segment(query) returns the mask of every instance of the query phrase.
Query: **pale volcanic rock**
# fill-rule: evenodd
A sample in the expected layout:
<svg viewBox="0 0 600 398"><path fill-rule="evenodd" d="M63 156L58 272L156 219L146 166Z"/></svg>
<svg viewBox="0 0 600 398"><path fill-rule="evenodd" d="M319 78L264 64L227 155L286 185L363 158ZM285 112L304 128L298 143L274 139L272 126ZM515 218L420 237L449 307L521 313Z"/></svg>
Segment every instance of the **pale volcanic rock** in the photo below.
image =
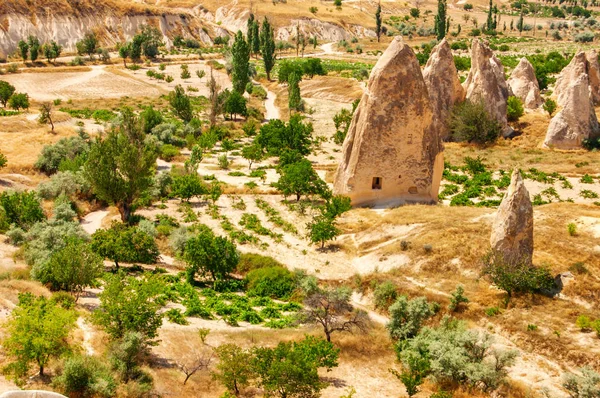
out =
<svg viewBox="0 0 600 398"><path fill-rule="evenodd" d="M587 60L585 53L581 52L576 55L568 66L564 68L557 80L555 92L557 96L557 102L562 108L550 121L543 146L547 148L566 149L576 149L581 148L584 139L597 138L600 134L600 127L593 106L589 72L590 64Z"/></svg>
<svg viewBox="0 0 600 398"><path fill-rule="evenodd" d="M482 102L489 114L497 120L502 125L502 133L504 137L508 137L512 135L514 131L507 123L507 101L510 92L504 76L504 69L499 59L495 57L489 46L478 39L474 39L472 43L471 56L471 68L464 85L466 92L466 99L472 102Z"/></svg>
<svg viewBox="0 0 600 398"><path fill-rule="evenodd" d="M432 110L427 89L414 51L397 36L372 70L367 88L355 113L343 146L343 156L335 177L334 188L335 193L350 196L353 205L393 205L417 202L436 203L443 166L443 148L436 130L432 125Z"/></svg>
<svg viewBox="0 0 600 398"><path fill-rule="evenodd" d="M600 104L600 65L598 59L598 55L596 50L590 50L586 52L586 56L588 63L588 71L589 81L592 99L593 103L596 105Z"/></svg>
<svg viewBox="0 0 600 398"><path fill-rule="evenodd" d="M522 101L525 108L530 109L538 109L543 103L540 93L539 87L533 66L524 56L513 71L507 83L514 95Z"/></svg>
<svg viewBox="0 0 600 398"><path fill-rule="evenodd" d="M533 209L529 194L526 188L520 173L518 170L514 170L512 176L510 185L500 205L493 222L490 243L493 250L499 252L508 260L525 260L531 263L533 251Z"/></svg>
<svg viewBox="0 0 600 398"><path fill-rule="evenodd" d="M463 102L465 98L465 91L461 84L455 64L453 55L450 46L444 38L432 51L427 63L423 71L423 77L428 90L431 103L433 110L434 123L439 135L442 140L446 139L450 133L448 125L448 120L450 116L452 107L458 103Z"/></svg>

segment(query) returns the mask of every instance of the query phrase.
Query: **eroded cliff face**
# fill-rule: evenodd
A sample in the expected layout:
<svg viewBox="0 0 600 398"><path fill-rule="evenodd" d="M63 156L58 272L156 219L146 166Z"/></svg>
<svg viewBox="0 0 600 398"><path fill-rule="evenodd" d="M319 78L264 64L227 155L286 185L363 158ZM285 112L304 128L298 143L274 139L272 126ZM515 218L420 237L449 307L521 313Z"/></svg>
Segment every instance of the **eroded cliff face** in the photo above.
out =
<svg viewBox="0 0 600 398"><path fill-rule="evenodd" d="M142 25L147 24L158 27L162 33L164 41L168 48L176 35L194 39L211 46L214 37L231 35L239 31L246 32L249 10L235 5L220 6L214 13L199 5L189 9L166 9L118 6L107 0L98 0L94 4L82 2L76 8L70 0L62 0L66 3L56 10L41 4L34 6L0 5L0 58L4 59L16 52L19 41L31 35L37 36L42 43L53 40L63 46L65 52L74 52L76 42L82 39L87 32L94 31L100 36L102 46L113 46L117 43L131 39ZM375 32L360 25L341 26L334 23L324 22L314 18L292 19L283 26L276 26L276 40L287 40L295 36L298 29L308 37L316 37L321 41L337 41L355 36L362 37L375 37ZM17 4L16 0L2 0Z"/></svg>
<svg viewBox="0 0 600 398"><path fill-rule="evenodd" d="M93 14L72 16L68 15L54 15L50 13L44 15L35 15L8 14L0 16L0 58L5 58L16 51L19 41L31 35L37 36L42 44L53 40L62 46L65 52L74 52L76 42L82 39L87 32L94 31L99 35L103 46L112 46L119 42L131 39L144 24L155 26L161 31L165 43L170 46L175 35L179 34L185 37L192 37L207 44L213 43L210 37L204 29L210 32L211 28L207 28L200 19L192 14L162 15L127 15Z"/></svg>

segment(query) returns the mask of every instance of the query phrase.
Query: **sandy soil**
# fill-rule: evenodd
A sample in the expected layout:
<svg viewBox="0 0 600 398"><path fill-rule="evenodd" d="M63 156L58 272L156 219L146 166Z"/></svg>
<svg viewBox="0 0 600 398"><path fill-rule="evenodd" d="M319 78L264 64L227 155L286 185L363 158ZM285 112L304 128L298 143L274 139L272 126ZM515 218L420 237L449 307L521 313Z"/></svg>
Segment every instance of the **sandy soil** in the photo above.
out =
<svg viewBox="0 0 600 398"><path fill-rule="evenodd" d="M49 74L45 73L27 73L3 76L3 80L7 81L16 87L17 91L29 93L30 98L39 101L51 101L55 99L67 100L72 99L119 98L126 96L135 97L159 96L162 92L148 83L111 73L106 65L91 66L91 71L81 72L62 72Z"/></svg>

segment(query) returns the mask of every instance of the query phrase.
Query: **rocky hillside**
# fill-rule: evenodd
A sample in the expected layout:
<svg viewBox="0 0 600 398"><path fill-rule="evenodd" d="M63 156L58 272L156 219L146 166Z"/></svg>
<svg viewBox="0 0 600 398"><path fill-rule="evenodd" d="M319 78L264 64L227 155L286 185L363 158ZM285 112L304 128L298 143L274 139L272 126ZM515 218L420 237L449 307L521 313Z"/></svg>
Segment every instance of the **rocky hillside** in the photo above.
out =
<svg viewBox="0 0 600 398"><path fill-rule="evenodd" d="M108 0L43 0L34 2L19 0L7 0L0 3L0 58L6 58L16 51L19 40L31 35L37 36L42 43L52 40L56 41L68 52L75 52L75 43L91 30L95 31L101 38L104 46L113 46L117 43L130 39L144 23L158 27L163 34L165 42L169 47L175 35L193 38L205 44L212 44L212 39L218 36L229 35L239 30L245 31L249 12L248 7L234 3L219 7L211 12L202 5L191 7L160 7ZM375 32L359 24L341 23L323 21L315 17L298 16L284 19L281 26L277 26L276 35L278 40L287 40L294 35L298 28L309 37L315 37L323 41L337 41L355 36L362 37L375 37Z"/></svg>

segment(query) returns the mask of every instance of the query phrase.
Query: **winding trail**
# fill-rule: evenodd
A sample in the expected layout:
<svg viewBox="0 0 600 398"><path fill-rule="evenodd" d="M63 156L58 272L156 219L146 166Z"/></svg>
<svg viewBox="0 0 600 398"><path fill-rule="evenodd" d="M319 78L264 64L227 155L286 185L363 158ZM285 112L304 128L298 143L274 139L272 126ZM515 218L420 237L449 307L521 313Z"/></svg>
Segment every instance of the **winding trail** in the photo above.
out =
<svg viewBox="0 0 600 398"><path fill-rule="evenodd" d="M275 104L276 98L277 98L276 94L270 91L267 91L267 98L264 105L265 105L266 113L265 117L267 121L280 118L280 113L279 109Z"/></svg>
<svg viewBox="0 0 600 398"><path fill-rule="evenodd" d="M97 231L97 230L101 228L101 224L103 219L109 214L108 210L102 209L104 210L99 210L88 214L83 218L80 224L83 229L90 235Z"/></svg>
<svg viewBox="0 0 600 398"><path fill-rule="evenodd" d="M95 351L91 343L91 339L93 334L93 330L91 329L89 325L83 317L79 317L77 320L77 326L82 330L83 334L83 340L82 345L87 355L91 356L94 355Z"/></svg>

